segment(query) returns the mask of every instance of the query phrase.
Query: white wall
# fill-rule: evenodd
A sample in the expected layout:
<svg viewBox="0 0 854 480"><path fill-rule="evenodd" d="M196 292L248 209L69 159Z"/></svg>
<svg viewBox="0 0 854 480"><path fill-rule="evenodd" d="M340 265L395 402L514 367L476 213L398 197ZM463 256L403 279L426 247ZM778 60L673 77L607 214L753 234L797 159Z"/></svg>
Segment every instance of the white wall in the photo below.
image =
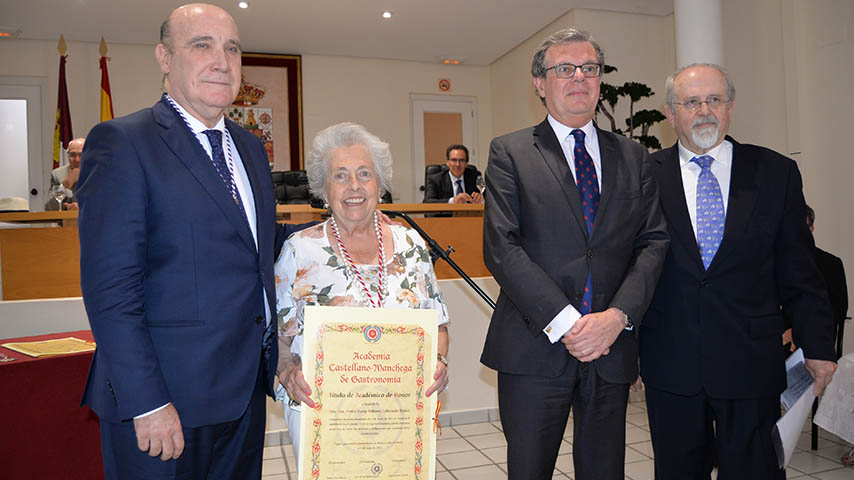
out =
<svg viewBox="0 0 854 480"><path fill-rule="evenodd" d="M307 152L316 133L327 126L344 121L351 121L363 124L367 129L389 143L394 161L393 194L402 202L421 202L420 198L412 198L411 144L412 140L409 94L413 93L440 95L459 95L476 97L478 112L478 144L473 146L484 165L492 128L489 67L453 66L439 64L388 60L308 55L303 57L304 140ZM451 80L451 92L443 93L438 90L438 81L443 78Z"/></svg>
<svg viewBox="0 0 854 480"><path fill-rule="evenodd" d="M53 130L56 116L58 85L59 57L56 41L5 40L0 43L0 76L15 76L38 77L45 79L45 86L42 96L44 116L42 139L45 172L50 172L52 165ZM108 44L108 70L110 78L114 111L116 116L121 116L152 105L160 95L160 73L155 59L153 46ZM68 42L66 76L74 137L85 137L90 129L100 120L100 77L98 44L89 42ZM46 177L45 186L49 183Z"/></svg>
<svg viewBox="0 0 854 480"><path fill-rule="evenodd" d="M343 121L363 123L368 129L390 144L394 160L393 190L403 202L421 201L412 198L411 149L409 93L475 96L478 107L478 144L473 146L485 155L492 130L489 67L451 66L437 64L386 60L308 55L303 57L303 80L304 142L308 151L315 134L329 125ZM115 116L122 116L150 106L157 101L161 92L161 75L154 56L154 46L110 44L108 55L112 60L108 64ZM56 104L59 57L55 41L8 40L0 43L0 75L42 77L47 81L43 99L48 113L43 130L42 139L46 154L45 171L50 170ZM100 79L98 43L68 42L67 83L75 137L84 136L100 120ZM450 79L452 87L449 93L439 92L438 81L442 78Z"/></svg>
<svg viewBox="0 0 854 480"><path fill-rule="evenodd" d="M791 85L791 94L797 98L797 109L800 128L793 131L802 154L797 157L804 180L804 189L807 200L816 212L815 240L818 246L842 258L848 276L849 299L854 300L854 206L854 154L851 145L851 116L854 111L854 95L851 90L851 79L854 75L854 3L849 0L818 0L811 2L781 0L786 18L792 21L791 28L787 24L786 33L794 38L786 45L792 48L796 66L793 77L786 76L787 85ZM844 353L854 352L854 324L848 321ZM854 308L849 308L850 316Z"/></svg>

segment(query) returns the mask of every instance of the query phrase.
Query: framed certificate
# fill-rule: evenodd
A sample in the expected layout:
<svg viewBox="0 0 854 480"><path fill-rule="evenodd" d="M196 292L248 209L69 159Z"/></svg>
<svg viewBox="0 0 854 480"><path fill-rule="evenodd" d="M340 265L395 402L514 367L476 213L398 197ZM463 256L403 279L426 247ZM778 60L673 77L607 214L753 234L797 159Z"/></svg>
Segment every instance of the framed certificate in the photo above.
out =
<svg viewBox="0 0 854 480"><path fill-rule="evenodd" d="M303 374L312 389L313 409L303 406L301 415L299 479L402 479L435 480L436 437L433 428L437 394L427 398L424 393L432 382L436 366L438 314L435 310L310 307L305 308L303 355Z"/></svg>

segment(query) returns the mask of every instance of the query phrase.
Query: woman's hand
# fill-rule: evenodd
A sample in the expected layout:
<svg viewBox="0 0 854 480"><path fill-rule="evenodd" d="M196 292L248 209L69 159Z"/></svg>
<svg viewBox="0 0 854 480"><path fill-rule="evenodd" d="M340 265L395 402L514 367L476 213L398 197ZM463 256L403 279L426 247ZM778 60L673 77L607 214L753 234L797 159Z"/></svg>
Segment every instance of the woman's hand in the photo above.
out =
<svg viewBox="0 0 854 480"><path fill-rule="evenodd" d="M285 366L283 370L278 373L279 379L291 398L300 404L304 403L312 409L315 405L310 396L311 390L303 375L300 362L292 362Z"/></svg>
<svg viewBox="0 0 854 480"><path fill-rule="evenodd" d="M430 386L426 392L426 396L429 397L432 393L437 391L441 393L443 391L447 388L448 383L449 379L447 370L447 366L441 361L437 361L437 367L436 371L433 376L434 380L433 384Z"/></svg>

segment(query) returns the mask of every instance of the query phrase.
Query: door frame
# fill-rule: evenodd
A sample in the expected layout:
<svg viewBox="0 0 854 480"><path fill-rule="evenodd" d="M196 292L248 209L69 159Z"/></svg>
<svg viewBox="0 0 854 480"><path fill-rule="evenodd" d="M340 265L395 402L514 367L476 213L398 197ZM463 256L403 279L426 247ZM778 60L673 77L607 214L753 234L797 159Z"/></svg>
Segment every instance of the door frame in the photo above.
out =
<svg viewBox="0 0 854 480"><path fill-rule="evenodd" d="M410 94L410 101L412 140L411 165L413 202L418 204L422 201L424 193L421 189L425 183L424 173L426 163L424 152L425 147L424 136L424 113L460 113L462 117L463 142L469 150L469 163L480 168L477 152L477 97L467 96L416 94Z"/></svg>
<svg viewBox="0 0 854 480"><path fill-rule="evenodd" d="M44 142L43 130L46 121L44 117L45 79L40 77L0 76L0 98L17 99L23 99L27 101L27 141L28 163L28 199L30 211L42 211L46 200L46 193L49 182L49 171L46 176L47 160L43 154ZM37 193L35 195L31 193L34 189Z"/></svg>

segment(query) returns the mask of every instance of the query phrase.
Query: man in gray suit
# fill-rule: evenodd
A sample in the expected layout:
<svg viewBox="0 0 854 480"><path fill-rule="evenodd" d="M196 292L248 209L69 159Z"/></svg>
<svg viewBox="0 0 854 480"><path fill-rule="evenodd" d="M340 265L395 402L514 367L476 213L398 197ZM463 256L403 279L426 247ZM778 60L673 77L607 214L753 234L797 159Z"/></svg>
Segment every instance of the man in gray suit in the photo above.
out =
<svg viewBox="0 0 854 480"><path fill-rule="evenodd" d="M70 142L66 151L69 163L52 170L51 174L50 183L51 190L60 186L67 195L63 202L65 208L72 209L77 209L76 197L74 198L76 191L82 153L85 141L85 138L76 138ZM58 210L59 205L55 198L49 198L45 205L45 211Z"/></svg>
<svg viewBox="0 0 854 480"><path fill-rule="evenodd" d="M636 323L640 321L653 294L669 242L655 184L647 169L647 149L629 139L599 129L592 121L599 96L600 76L605 61L601 49L588 34L571 28L557 32L544 41L534 55L532 66L533 82L549 116L539 124L492 140L486 178L489 201L485 202L484 261L502 289L488 332L481 361L498 372L499 410L508 448L509 479L551 479L570 409L574 412L574 449L575 479L624 479L625 417L630 384L638 377Z"/></svg>

